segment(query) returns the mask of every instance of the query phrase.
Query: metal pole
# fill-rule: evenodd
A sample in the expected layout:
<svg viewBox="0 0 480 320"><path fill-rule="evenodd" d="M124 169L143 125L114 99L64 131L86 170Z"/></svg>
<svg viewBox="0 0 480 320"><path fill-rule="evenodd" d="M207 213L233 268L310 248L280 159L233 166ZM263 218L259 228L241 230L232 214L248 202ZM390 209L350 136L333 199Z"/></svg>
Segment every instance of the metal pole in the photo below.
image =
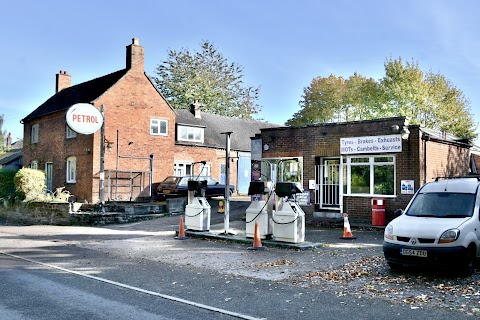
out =
<svg viewBox="0 0 480 320"><path fill-rule="evenodd" d="M105 150L104 146L105 134L105 121L104 110L104 106L102 103L100 111L102 115L103 119L103 123L101 127L100 142L100 168L99 179L100 177L99 184L99 200L101 208L101 211L104 212L104 166Z"/></svg>
<svg viewBox="0 0 480 320"><path fill-rule="evenodd" d="M115 199L118 199L118 174L119 156L119 131L117 128L116 145L116 164L115 187Z"/></svg>
<svg viewBox="0 0 480 320"><path fill-rule="evenodd" d="M152 197L153 195L152 189L153 187L153 167L154 153L150 154L150 179L149 177L150 188L149 193L150 191L150 201L153 201Z"/></svg>
<svg viewBox="0 0 480 320"><path fill-rule="evenodd" d="M225 234L228 234L230 229L229 226L229 210L230 188L229 189L230 182L230 136L232 132L223 132L225 133L221 133L226 135L226 164L225 168L226 172L225 190L225 194L224 199L225 197L224 212L224 230Z"/></svg>

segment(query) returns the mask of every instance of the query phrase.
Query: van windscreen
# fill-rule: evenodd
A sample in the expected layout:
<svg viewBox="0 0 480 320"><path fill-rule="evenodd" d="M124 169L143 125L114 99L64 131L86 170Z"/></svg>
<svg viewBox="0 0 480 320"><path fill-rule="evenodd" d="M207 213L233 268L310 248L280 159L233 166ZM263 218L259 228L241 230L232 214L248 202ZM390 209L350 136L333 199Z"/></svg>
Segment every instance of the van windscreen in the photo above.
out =
<svg viewBox="0 0 480 320"><path fill-rule="evenodd" d="M473 214L475 199L475 194L438 192L440 193L421 193L417 195L406 213L409 216L429 217L448 218L452 218L471 217Z"/></svg>

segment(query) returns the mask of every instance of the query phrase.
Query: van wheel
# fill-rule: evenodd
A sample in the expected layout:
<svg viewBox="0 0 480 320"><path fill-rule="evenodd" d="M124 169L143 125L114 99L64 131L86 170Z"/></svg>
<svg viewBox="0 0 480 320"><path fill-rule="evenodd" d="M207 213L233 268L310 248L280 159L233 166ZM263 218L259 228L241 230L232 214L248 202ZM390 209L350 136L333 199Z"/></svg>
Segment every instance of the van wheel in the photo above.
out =
<svg viewBox="0 0 480 320"><path fill-rule="evenodd" d="M475 269L476 261L476 249L475 245L471 244L467 249L465 259L462 270L462 274L466 276L468 276L474 273Z"/></svg>

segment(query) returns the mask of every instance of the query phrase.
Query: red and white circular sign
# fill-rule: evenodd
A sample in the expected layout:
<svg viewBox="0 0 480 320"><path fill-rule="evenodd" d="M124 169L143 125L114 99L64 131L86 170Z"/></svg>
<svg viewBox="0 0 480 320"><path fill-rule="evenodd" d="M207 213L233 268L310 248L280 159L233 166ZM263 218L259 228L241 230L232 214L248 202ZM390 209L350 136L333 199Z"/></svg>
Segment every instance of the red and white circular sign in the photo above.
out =
<svg viewBox="0 0 480 320"><path fill-rule="evenodd" d="M103 116L97 108L91 104L85 103L78 103L71 106L68 110L66 116L66 121L70 128L78 133L85 134L91 134L95 132L100 129L104 121Z"/></svg>

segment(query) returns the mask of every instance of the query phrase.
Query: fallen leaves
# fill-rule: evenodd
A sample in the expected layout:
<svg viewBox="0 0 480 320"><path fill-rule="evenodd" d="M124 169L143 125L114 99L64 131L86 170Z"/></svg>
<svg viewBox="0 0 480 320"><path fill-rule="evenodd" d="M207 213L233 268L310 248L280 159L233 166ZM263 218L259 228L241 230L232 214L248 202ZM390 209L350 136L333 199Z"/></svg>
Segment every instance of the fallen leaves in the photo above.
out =
<svg viewBox="0 0 480 320"><path fill-rule="evenodd" d="M287 265L291 265L295 264L295 261L291 260L288 260L283 259L268 263L264 263L256 264L255 267L275 267Z"/></svg>
<svg viewBox="0 0 480 320"><path fill-rule="evenodd" d="M417 309L427 305L457 310L471 315L480 316L480 274L478 273L469 278L451 278L434 275L425 275L421 273L392 272L385 262L383 256L375 256L371 257L364 257L350 262L336 269L311 272L303 276L304 283L324 289L331 287L339 298L348 294L357 296L357 298L366 297L373 297L385 299L390 301L409 305L411 309ZM297 277L294 281L301 282Z"/></svg>

